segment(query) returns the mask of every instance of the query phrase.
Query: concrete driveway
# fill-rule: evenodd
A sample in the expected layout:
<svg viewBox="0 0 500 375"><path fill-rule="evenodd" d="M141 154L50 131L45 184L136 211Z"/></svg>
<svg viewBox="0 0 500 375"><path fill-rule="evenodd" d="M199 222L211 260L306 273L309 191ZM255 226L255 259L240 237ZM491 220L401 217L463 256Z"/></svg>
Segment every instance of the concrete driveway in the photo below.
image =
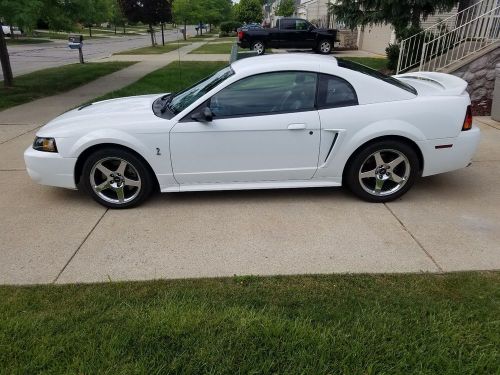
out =
<svg viewBox="0 0 500 375"><path fill-rule="evenodd" d="M500 269L500 124L491 121L490 125L476 120L483 132L480 149L471 168L423 179L401 200L385 205L370 204L359 201L342 189L318 189L230 192L187 193L158 195L137 209L115 211L102 208L80 192L40 186L32 183L24 170L22 151L32 140L34 132L26 128L27 132L7 141L11 129L7 126L0 126L3 142L0 146L0 208L1 212L0 283L14 284L83 282L214 276L349 272L433 272L493 269ZM20 131L24 125L10 125Z"/></svg>

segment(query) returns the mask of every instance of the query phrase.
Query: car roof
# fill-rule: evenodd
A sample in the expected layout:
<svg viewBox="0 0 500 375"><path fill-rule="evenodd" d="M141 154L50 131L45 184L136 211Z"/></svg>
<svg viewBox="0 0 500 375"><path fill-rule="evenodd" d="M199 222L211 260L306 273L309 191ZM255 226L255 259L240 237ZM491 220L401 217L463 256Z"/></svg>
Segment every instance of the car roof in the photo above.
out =
<svg viewBox="0 0 500 375"><path fill-rule="evenodd" d="M235 61L231 65L236 74L245 73L249 73L257 71L292 70L304 70L319 71L319 66L322 65L327 64L331 67L338 67L337 58L327 55L297 53L278 53L274 54L261 56L256 56Z"/></svg>

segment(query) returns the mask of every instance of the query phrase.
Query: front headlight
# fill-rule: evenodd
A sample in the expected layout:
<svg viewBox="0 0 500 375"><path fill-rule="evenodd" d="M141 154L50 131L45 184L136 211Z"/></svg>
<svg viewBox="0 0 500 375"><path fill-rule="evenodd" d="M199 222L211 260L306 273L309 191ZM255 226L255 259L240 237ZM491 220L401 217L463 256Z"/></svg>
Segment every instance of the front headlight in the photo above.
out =
<svg viewBox="0 0 500 375"><path fill-rule="evenodd" d="M33 145L33 149L40 151L58 153L56 143L54 138L40 137L35 137L35 139Z"/></svg>

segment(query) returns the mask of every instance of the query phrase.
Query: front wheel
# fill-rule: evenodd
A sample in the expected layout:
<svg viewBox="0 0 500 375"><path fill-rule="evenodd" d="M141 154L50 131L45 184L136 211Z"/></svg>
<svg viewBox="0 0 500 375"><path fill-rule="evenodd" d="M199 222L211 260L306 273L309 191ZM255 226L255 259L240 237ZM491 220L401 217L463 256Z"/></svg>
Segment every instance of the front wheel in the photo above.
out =
<svg viewBox="0 0 500 375"><path fill-rule="evenodd" d="M257 55L263 55L265 52L265 46L264 42L260 41L257 41L253 43L251 48L252 50L253 51L257 53Z"/></svg>
<svg viewBox="0 0 500 375"><path fill-rule="evenodd" d="M381 203L390 201L396 199L406 193L414 183L419 174L419 159L414 149L405 143L394 141L382 141L371 144L359 151L348 164L344 177L346 184L355 195L367 201Z"/></svg>
<svg viewBox="0 0 500 375"><path fill-rule="evenodd" d="M108 148L99 150L88 157L83 166L82 176L81 180L86 191L99 203L107 207L114 208L129 208L137 205L141 203L150 195L153 185L153 178L145 162L131 152L117 148Z"/></svg>
<svg viewBox="0 0 500 375"><path fill-rule="evenodd" d="M322 54L330 54L332 50L332 45L331 41L327 40L322 40L318 43L317 50L318 52Z"/></svg>

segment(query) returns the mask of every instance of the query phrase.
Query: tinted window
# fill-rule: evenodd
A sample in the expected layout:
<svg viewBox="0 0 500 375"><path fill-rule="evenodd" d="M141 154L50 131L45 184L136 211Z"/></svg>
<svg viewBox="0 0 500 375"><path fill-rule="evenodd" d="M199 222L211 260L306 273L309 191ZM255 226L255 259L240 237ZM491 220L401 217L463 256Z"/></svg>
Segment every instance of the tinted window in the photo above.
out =
<svg viewBox="0 0 500 375"><path fill-rule="evenodd" d="M215 116L220 117L291 112L313 110L314 108L317 76L316 73L302 72L280 72L276 73L271 73L261 74L245 78L235 83L224 89L212 97L210 106Z"/></svg>
<svg viewBox="0 0 500 375"><path fill-rule="evenodd" d="M333 76L322 74L320 78L318 90L318 108L331 108L358 105L358 101L356 93L352 86L345 80L341 78Z"/></svg>
<svg viewBox="0 0 500 375"><path fill-rule="evenodd" d="M283 29L291 30L295 30L295 20L281 19L280 22L280 28Z"/></svg>
<svg viewBox="0 0 500 375"><path fill-rule="evenodd" d="M309 23L303 20L296 20L296 30L308 30L309 24Z"/></svg>
<svg viewBox="0 0 500 375"><path fill-rule="evenodd" d="M337 59L340 67L356 71L370 76L384 81L395 86L412 93L412 94L416 95L418 94L416 89L410 85L402 82L397 79L379 72L375 70L360 64L350 61L341 59Z"/></svg>

